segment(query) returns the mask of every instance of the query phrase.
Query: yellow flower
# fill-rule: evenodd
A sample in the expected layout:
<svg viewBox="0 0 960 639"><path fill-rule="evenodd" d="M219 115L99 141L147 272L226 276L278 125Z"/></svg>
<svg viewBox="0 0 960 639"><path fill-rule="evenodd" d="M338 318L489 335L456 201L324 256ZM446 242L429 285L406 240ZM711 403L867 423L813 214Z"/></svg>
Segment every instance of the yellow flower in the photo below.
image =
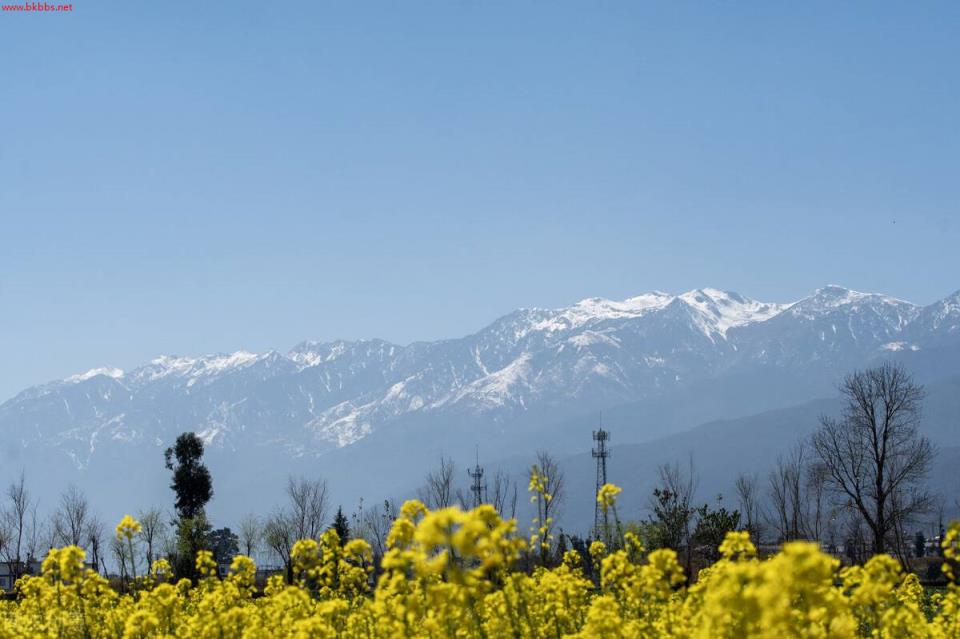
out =
<svg viewBox="0 0 960 639"><path fill-rule="evenodd" d="M150 569L151 574L159 581L168 581L172 575L172 568L168 560L161 558L154 561Z"/></svg>
<svg viewBox="0 0 960 639"><path fill-rule="evenodd" d="M16 583L17 598L0 602L0 639L27 637L143 639L203 638L276 639L476 639L497 637L587 639L774 639L786 636L801 639L955 639L960 637L960 585L952 582L931 596L914 573L905 573L897 560L882 554L862 565L844 568L812 542L792 542L762 561L746 533L729 532L720 547L721 560L700 570L690 586L675 551L661 548L646 554L638 536L626 531L622 548L594 542L584 558L582 548L567 551L557 567L532 559L549 544L550 516L540 513L530 547L519 535L515 521L502 519L491 505L472 509L449 508L431 511L416 501L404 504L392 528L378 579L373 578L374 557L370 545L359 537L342 544L336 532L329 529L317 539L296 541L292 549L293 584L279 573L258 584L256 566L250 557L234 556L228 576L219 578L210 551L198 552L195 566L203 578L196 585L186 578L169 584L170 564L156 560L147 576L119 592L103 577L85 567L85 551L75 546L50 549L38 576L25 575ZM960 523L953 523L942 541L948 576L960 556ZM130 543L139 526L127 516L117 527L117 538ZM620 490L609 484L597 494L599 503L611 508ZM537 505L543 507L543 492L537 492Z"/></svg>
<svg viewBox="0 0 960 639"><path fill-rule="evenodd" d="M730 531L726 535L719 548L722 557L728 559L739 558L751 558L756 556L756 549L751 541L749 532L743 531Z"/></svg>
<svg viewBox="0 0 960 639"><path fill-rule="evenodd" d="M201 577L207 578L216 577L216 563L213 558L213 553L208 550L201 550L196 553L195 565L197 572Z"/></svg>
<svg viewBox="0 0 960 639"><path fill-rule="evenodd" d="M141 526L139 522L129 515L124 515L124 516L115 528L115 533L118 540L132 540L133 536L141 532Z"/></svg>
<svg viewBox="0 0 960 639"><path fill-rule="evenodd" d="M605 512L606 511L615 505L617 495L618 495L622 492L621 488L611 483L607 483L600 488L597 494L597 501Z"/></svg>
<svg viewBox="0 0 960 639"><path fill-rule="evenodd" d="M947 578L954 581L958 579L952 564L960 561L960 521L956 521L951 523L947 530L941 543L943 551L943 555L946 560L943 565L942 569Z"/></svg>

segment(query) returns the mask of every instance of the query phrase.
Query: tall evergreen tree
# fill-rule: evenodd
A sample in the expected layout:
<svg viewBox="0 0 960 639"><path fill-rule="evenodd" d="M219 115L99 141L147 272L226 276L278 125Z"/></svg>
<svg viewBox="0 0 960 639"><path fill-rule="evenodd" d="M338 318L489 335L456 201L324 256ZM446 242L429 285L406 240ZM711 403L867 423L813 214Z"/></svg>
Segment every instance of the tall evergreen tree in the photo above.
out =
<svg viewBox="0 0 960 639"><path fill-rule="evenodd" d="M175 523L177 532L177 553L174 559L174 571L178 577L185 577L195 580L197 576L195 564L196 552L209 548L209 536L212 527L206 518L205 507L213 495L212 480L209 471L202 462L204 446L202 440L194 433L189 432L179 435L173 447L165 451L166 467L174 473L171 487L175 494L175 506L178 518Z"/></svg>
<svg viewBox="0 0 960 639"><path fill-rule="evenodd" d="M342 507L339 506L333 522L332 527L338 534L341 546L349 540L350 534L349 524L347 519L342 512Z"/></svg>
<svg viewBox="0 0 960 639"><path fill-rule="evenodd" d="M180 518L192 518L203 512L205 506L213 496L212 480L209 471L202 462L204 447L203 442L195 433L187 432L178 436L174 446L165 450L166 467L173 472L173 480L171 487L176 496L175 507Z"/></svg>

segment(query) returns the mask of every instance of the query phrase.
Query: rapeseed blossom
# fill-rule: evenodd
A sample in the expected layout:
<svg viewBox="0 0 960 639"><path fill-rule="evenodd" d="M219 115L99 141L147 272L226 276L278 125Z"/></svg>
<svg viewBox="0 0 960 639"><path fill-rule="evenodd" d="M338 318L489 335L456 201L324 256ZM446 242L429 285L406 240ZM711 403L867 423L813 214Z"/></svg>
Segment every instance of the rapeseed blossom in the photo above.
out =
<svg viewBox="0 0 960 639"><path fill-rule="evenodd" d="M580 554L569 550L556 568L537 567L530 573L516 569L523 555L536 551L518 534L514 520L503 520L490 505L464 511L454 507L431 511L418 501L405 503L390 531L381 575L374 581L371 546L359 538L343 543L332 529L315 539L301 540L292 548L293 584L275 574L259 597L255 586L256 564L247 556L234 557L227 575L219 577L211 553L202 550L195 559L199 582L171 582L170 563L158 559L130 591L120 594L101 576L84 566L85 552L74 545L49 551L38 576L24 576L16 583L17 600L0 602L0 639L27 637L57 638L166 639L180 638L295 639L338 637L346 639L457 638L607 639L616 637L665 639L804 638L898 638L955 639L960 636L960 591L954 562L960 559L960 521L951 525L943 541L944 571L950 582L943 593L928 598L915 575L904 573L896 560L881 554L862 566L844 568L812 542L789 542L774 556L760 560L747 532L730 532L719 548L721 558L689 584L675 552L661 549L646 553L639 539L629 531L615 550L596 540L588 550L600 573L597 584L584 575ZM118 539L130 542L139 525L127 515L116 528ZM603 487L597 500L611 508L620 489Z"/></svg>
<svg viewBox="0 0 960 639"><path fill-rule="evenodd" d="M117 525L115 529L116 538L121 541L131 541L135 535L141 533L141 524L135 519L129 515L125 515Z"/></svg>
<svg viewBox="0 0 960 639"><path fill-rule="evenodd" d="M606 511L615 505L617 495L618 495L622 492L621 488L613 484L607 483L600 488L597 495L597 501L601 508Z"/></svg>

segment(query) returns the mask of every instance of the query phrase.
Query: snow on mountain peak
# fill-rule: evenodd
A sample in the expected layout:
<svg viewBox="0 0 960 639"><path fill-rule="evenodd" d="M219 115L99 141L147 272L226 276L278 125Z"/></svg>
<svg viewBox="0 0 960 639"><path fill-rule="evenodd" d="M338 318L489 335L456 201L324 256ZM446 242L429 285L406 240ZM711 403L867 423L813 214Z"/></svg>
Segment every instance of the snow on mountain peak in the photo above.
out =
<svg viewBox="0 0 960 639"><path fill-rule="evenodd" d="M295 346L285 355L286 359L295 364L302 370L356 355L382 359L392 357L403 348L381 339L361 339L350 341L341 339L331 342L304 341Z"/></svg>
<svg viewBox="0 0 960 639"><path fill-rule="evenodd" d="M852 290L833 284L817 289L811 299L816 300L825 306L832 307L840 306L860 301L871 296L870 294Z"/></svg>
<svg viewBox="0 0 960 639"><path fill-rule="evenodd" d="M550 332L577 329L593 321L636 318L663 309L679 299L699 313L698 322L708 336L714 334L724 336L730 328L769 319L787 308L790 304L764 303L746 298L736 293L709 288L693 290L678 296L659 291L655 291L619 301L596 297L584 299L569 307L555 311L547 318L537 322L532 329Z"/></svg>
<svg viewBox="0 0 960 639"><path fill-rule="evenodd" d="M316 366L326 361L331 361L342 355L346 352L346 344L342 340L332 344L327 344L311 341L307 341L297 345L287 353L287 358L303 368L307 368Z"/></svg>
<svg viewBox="0 0 960 639"><path fill-rule="evenodd" d="M152 379L158 379L169 375L189 377L195 377L205 375L214 375L228 370L247 366L269 355L256 354L245 350L241 350L230 354L220 354L197 357L161 356L151 361L148 367L148 376Z"/></svg>
<svg viewBox="0 0 960 639"><path fill-rule="evenodd" d="M673 308L688 316L688 320L712 342L727 341L729 329L764 322L788 310L790 316L812 320L839 312L862 313L871 324L857 333L865 331L890 344L897 342L896 334L919 314L919 307L888 296L858 292L836 285L828 285L796 303L788 304L759 302L734 292L711 288L699 288L677 295L655 291L619 300L597 297L587 298L565 308L520 310L494 325L500 331L506 328L512 343L534 332L544 333L548 343L567 343L579 349L587 349L602 343L609 347L620 347L620 338L616 335L617 323L666 313L669 322ZM167 378L184 380L189 385L262 362L271 366L274 359L282 360L300 370L329 364L342 359L349 362L358 356L376 366L392 357L397 347L381 340L338 341L329 342L302 342L284 354L269 352L260 354L242 350L231 353L190 357L162 356L130 373L114 368L98 368L67 378L66 382L79 383L101 375L137 385ZM928 309L929 320L933 328L949 320L949 326L960 325L951 319L957 314L960 300L955 294ZM487 374L490 361L482 362L478 351L471 351L472 358L480 363L477 369ZM540 348L535 340L531 345L524 344L521 348ZM499 362L501 369L507 362Z"/></svg>
<svg viewBox="0 0 960 639"><path fill-rule="evenodd" d="M432 411L443 417L468 415L505 423L515 412L566 407L571 402L633 402L731 370L758 371L762 366L839 367L881 354L927 350L932 343L953 345L960 334L960 295L955 294L923 309L894 298L829 285L793 304L763 303L729 291L703 287L675 295L656 291L620 300L593 297L559 309L522 309L500 318L477 333L462 338L397 346L381 340L302 342L286 353L245 351L191 357L163 356L129 372L101 367L25 391L0 406L0 427L36 414L31 402L63 392L64 396L43 403L45 439L61 446L60 428L85 429L90 443L67 451L86 461L96 437L132 442L147 435L167 437L162 429L190 422L207 441L218 443L257 436L301 452L354 443L386 424ZM113 393L107 378L121 382L126 393ZM287 430L276 436L277 423Z"/></svg>
<svg viewBox="0 0 960 639"><path fill-rule="evenodd" d="M790 305L786 304L766 303L746 298L736 293L709 288L688 291L677 297L704 315L708 322L707 329L711 329L723 336L732 328L756 322L765 321L778 314Z"/></svg>
<svg viewBox="0 0 960 639"><path fill-rule="evenodd" d="M241 350L228 355L219 355L211 357L203 358L204 372L211 373L217 373L227 369L245 366L253 363L265 356L243 350Z"/></svg>
<svg viewBox="0 0 960 639"><path fill-rule="evenodd" d="M960 333L960 290L924 308L920 313L920 327L916 330L943 332L947 334L955 334Z"/></svg>
<svg viewBox="0 0 960 639"><path fill-rule="evenodd" d="M724 337L730 328L767 320L789 307L789 304L765 303L743 297L737 293L709 288L692 290L677 297L657 290L620 301L597 297L584 299L569 307L550 312L548 316L537 321L530 328L537 331L556 332L577 329L596 321L637 318L663 309L679 300L697 312L697 322L708 336L719 334Z"/></svg>
<svg viewBox="0 0 960 639"><path fill-rule="evenodd" d="M820 317L837 313L867 313L874 316L883 316L892 330L900 330L920 313L920 307L906 301L886 295L860 292L835 285L829 285L816 290L814 294L799 301L790 307L789 314L812 321Z"/></svg>
<svg viewBox="0 0 960 639"><path fill-rule="evenodd" d="M666 293L655 291L621 301L598 297L583 299L571 306L550 312L550 316L532 326L533 330L552 332L573 329L594 321L639 317L651 311L660 309L668 305L674 298Z"/></svg>
<svg viewBox="0 0 960 639"><path fill-rule="evenodd" d="M819 289L812 295L797 302L788 311L790 316L809 322L815 322L828 317L846 317L843 321L854 338L862 342L866 339L890 341L921 313L921 307L900 299L880 294L859 292L835 285L830 285ZM830 331L835 331L838 324L832 322Z"/></svg>
<svg viewBox="0 0 960 639"><path fill-rule="evenodd" d="M812 297L806 299L813 301L823 307L834 308L850 304L873 300L888 304L914 306L910 302L889 296L878 294L860 292L836 285L829 285L816 290Z"/></svg>
<svg viewBox="0 0 960 639"><path fill-rule="evenodd" d="M929 307L942 318L951 313L960 313L960 290L932 305Z"/></svg>
<svg viewBox="0 0 960 639"><path fill-rule="evenodd" d="M94 377L103 376L109 377L115 379L121 379L124 375L124 371L118 368L104 367L100 367L89 370L85 372L68 377L65 382L76 383L88 380Z"/></svg>
<svg viewBox="0 0 960 639"><path fill-rule="evenodd" d="M588 298L580 301L566 311L572 314L580 315L589 319L600 319L639 316L651 310L655 310L665 307L673 300L673 296L659 291L649 293L629 298L619 301L602 298Z"/></svg>
<svg viewBox="0 0 960 639"><path fill-rule="evenodd" d="M673 296L667 293L659 291L652 291L652 292L629 298L623 301L622 304L638 311L663 308L673 300Z"/></svg>

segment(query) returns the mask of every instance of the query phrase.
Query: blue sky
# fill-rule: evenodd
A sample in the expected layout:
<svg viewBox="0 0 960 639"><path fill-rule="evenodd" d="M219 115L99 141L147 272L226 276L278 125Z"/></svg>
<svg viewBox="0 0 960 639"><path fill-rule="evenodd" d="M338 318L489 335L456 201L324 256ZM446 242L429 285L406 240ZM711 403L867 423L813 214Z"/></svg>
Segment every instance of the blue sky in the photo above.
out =
<svg viewBox="0 0 960 639"><path fill-rule="evenodd" d="M416 2L146 3L76 1L71 14L0 14L0 400L34 383L105 365L129 368L159 355L289 347L303 339L379 337L401 342L464 335L518 306L561 306L587 296L625 297L653 289L677 292L708 285L775 302L795 299L828 282L929 303L960 288L960 157L960 5L953 3Z"/></svg>

